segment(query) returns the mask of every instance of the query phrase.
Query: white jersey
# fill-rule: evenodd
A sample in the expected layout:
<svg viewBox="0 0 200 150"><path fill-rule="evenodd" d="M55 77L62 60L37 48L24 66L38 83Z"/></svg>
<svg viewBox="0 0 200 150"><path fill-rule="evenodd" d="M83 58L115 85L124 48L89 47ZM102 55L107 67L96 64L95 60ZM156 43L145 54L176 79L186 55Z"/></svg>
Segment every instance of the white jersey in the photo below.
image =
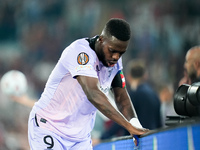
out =
<svg viewBox="0 0 200 150"><path fill-rule="evenodd" d="M113 67L106 67L99 61L97 56L94 50L89 46L89 42L84 38L75 41L64 50L57 64L50 75L46 85L43 93L38 101L33 108L33 110L37 117L37 121L40 127L51 131L64 138L68 139L72 141L81 141L89 137L90 133L94 126L96 113L96 109L93 105L88 99L75 77L80 75L85 76L91 77L98 78L102 91L107 95L113 79L119 70L122 70L122 61L120 57L117 64Z"/></svg>

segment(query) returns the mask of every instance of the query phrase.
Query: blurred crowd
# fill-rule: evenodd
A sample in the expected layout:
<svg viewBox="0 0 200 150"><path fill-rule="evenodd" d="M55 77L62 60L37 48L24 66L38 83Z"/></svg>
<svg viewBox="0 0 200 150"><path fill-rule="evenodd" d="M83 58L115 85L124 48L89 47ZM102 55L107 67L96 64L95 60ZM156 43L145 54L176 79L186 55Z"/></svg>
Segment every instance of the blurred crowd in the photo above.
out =
<svg viewBox="0 0 200 150"><path fill-rule="evenodd" d="M107 20L114 17L123 18L130 23L132 30L132 38L128 50L123 56L123 63L125 67L132 58L141 58L146 61L149 74L149 83L159 94L161 86L166 84L174 89L178 88L178 83L183 75L183 66L186 52L191 47L200 43L200 0L165 0L161 1L149 0L143 0L139 1L133 0L126 0L122 1L118 0L100 0L41 0L0 0L0 78L6 72L13 69L20 70L26 75L29 85L28 91L31 96L37 99L43 90L47 79L51 71L63 50L67 46L76 39L86 37L91 37L100 34L100 30ZM27 121L30 108L16 104L0 93L0 150L24 150L28 149L27 130Z"/></svg>

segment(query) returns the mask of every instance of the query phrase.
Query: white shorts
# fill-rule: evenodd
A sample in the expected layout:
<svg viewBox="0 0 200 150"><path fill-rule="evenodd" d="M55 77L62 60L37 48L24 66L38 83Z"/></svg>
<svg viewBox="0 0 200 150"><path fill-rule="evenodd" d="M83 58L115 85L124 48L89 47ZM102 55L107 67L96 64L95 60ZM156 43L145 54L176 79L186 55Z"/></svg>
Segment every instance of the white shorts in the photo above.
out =
<svg viewBox="0 0 200 150"><path fill-rule="evenodd" d="M35 113L33 112L31 112L29 117L28 128L28 136L30 148L32 150L92 150L92 143L91 138L87 138L89 139L81 142L76 142L67 140L50 131L39 127L35 119Z"/></svg>

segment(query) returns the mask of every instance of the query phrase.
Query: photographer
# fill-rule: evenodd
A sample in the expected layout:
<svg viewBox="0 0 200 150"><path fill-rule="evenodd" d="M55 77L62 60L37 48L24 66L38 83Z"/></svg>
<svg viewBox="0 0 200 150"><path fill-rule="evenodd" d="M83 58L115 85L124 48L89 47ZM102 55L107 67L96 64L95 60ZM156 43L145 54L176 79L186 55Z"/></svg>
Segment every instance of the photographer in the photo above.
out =
<svg viewBox="0 0 200 150"><path fill-rule="evenodd" d="M195 121L199 120L200 112L200 46L195 46L191 48L190 48L187 53L185 57L184 70L185 68L184 77L180 80L179 85L179 86L174 96L174 107L176 112L180 115L189 117L189 121Z"/></svg>
<svg viewBox="0 0 200 150"><path fill-rule="evenodd" d="M200 46L195 46L191 48L190 48L186 54L185 59L184 67L185 71L184 76L181 80L180 79L179 86L183 84L188 84L192 85L191 84L196 82L200 82Z"/></svg>

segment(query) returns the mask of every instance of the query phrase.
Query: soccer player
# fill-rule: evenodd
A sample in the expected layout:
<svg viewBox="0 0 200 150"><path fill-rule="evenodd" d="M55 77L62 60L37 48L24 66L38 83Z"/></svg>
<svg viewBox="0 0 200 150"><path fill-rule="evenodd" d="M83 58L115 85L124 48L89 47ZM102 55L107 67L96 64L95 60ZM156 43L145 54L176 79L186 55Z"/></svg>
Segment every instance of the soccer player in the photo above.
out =
<svg viewBox="0 0 200 150"><path fill-rule="evenodd" d="M122 71L122 61L121 56L126 52L131 35L130 26L125 20L115 18L111 18L106 24L101 34L92 38L83 38L75 41L67 47L64 50L58 62L50 75L40 99L34 105L30 114L28 134L30 147L33 150L45 149L66 150L92 150L92 145L90 133L93 128L95 121L96 109L100 111L106 116L120 125L129 131L131 135L141 135L149 131L149 130L142 127L138 120L133 106L126 90L124 78ZM111 87L115 96L115 101L119 111L114 108L110 103L106 95Z"/></svg>

